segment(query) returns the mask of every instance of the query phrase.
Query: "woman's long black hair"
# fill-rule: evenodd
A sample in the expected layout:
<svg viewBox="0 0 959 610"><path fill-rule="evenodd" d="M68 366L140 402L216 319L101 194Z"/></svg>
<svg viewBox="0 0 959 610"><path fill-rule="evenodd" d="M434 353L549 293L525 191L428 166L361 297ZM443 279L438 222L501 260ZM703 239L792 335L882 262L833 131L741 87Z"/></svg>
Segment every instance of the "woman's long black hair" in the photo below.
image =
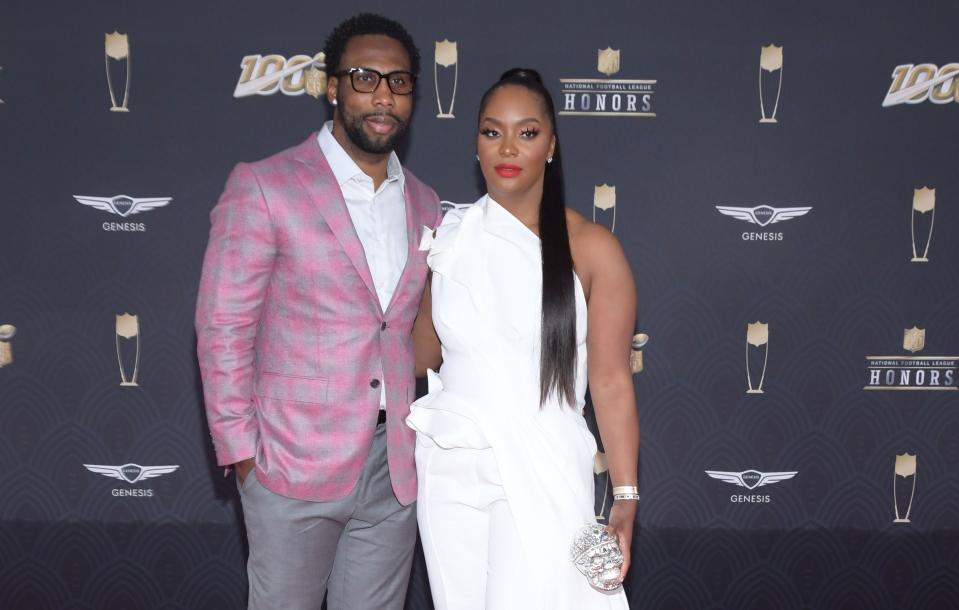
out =
<svg viewBox="0 0 959 610"><path fill-rule="evenodd" d="M542 258L542 314L540 370L540 394L541 406L553 392L570 404L575 404L576 352L576 317L573 266L567 227L562 162L554 105L539 73L532 69L514 68L506 72L486 92L481 100L479 113L481 118L492 93L504 86L511 85L522 86L537 95L549 117L556 140L551 163L546 165L539 217L539 230Z"/></svg>

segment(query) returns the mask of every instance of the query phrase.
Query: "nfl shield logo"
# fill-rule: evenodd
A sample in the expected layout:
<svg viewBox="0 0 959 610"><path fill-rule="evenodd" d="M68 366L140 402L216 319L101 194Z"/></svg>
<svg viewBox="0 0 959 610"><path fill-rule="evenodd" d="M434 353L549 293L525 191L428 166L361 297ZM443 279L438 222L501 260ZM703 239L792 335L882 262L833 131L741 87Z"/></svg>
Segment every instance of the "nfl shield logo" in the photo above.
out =
<svg viewBox="0 0 959 610"><path fill-rule="evenodd" d="M597 70L607 76L611 76L620 70L620 51L608 47L605 49L598 50L598 57Z"/></svg>
<svg viewBox="0 0 959 610"><path fill-rule="evenodd" d="M616 203L616 188L606 184L594 186L594 206L604 211L615 207Z"/></svg>
<svg viewBox="0 0 959 610"><path fill-rule="evenodd" d="M762 69L771 72L781 69L783 64L783 47L772 44L761 48L761 59L760 64Z"/></svg>
<svg viewBox="0 0 959 610"><path fill-rule="evenodd" d="M320 70L314 66L304 71L303 75L304 83L304 89L307 94L315 98L319 98L325 92L326 86L326 75L324 71Z"/></svg>
<svg viewBox="0 0 959 610"><path fill-rule="evenodd" d="M920 352L924 348L925 334L925 330L914 327L913 328L904 330L903 349L912 353Z"/></svg>
<svg viewBox="0 0 959 610"><path fill-rule="evenodd" d="M756 347L759 347L768 343L769 334L768 323L758 322L747 324L747 343Z"/></svg>
<svg viewBox="0 0 959 610"><path fill-rule="evenodd" d="M921 213L929 212L935 208L935 195L936 189L925 187L918 189L914 189L913 209Z"/></svg>

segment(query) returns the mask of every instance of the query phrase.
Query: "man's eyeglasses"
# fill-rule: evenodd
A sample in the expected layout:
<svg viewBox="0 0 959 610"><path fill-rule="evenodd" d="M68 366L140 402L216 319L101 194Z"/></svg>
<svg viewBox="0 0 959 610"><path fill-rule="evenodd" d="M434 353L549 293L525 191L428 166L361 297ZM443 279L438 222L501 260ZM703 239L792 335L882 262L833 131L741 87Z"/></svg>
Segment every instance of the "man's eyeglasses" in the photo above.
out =
<svg viewBox="0 0 959 610"><path fill-rule="evenodd" d="M372 69L356 67L334 73L337 78L349 74L352 88L358 93L371 93L375 91L384 77L391 92L397 95L408 95L412 93L415 80L415 76L407 71L395 71L384 74Z"/></svg>

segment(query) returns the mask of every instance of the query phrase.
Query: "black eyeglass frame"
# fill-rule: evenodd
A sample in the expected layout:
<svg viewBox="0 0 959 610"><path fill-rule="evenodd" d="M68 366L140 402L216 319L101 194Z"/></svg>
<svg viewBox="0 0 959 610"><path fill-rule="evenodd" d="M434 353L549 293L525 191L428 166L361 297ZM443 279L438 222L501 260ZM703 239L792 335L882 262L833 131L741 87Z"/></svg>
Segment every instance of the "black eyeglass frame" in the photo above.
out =
<svg viewBox="0 0 959 610"><path fill-rule="evenodd" d="M334 73L333 76L340 78L346 75L350 75L350 83L353 89L358 93L374 93L379 86L381 81L385 78L389 89L394 95L411 95L415 87L416 77L413 73L407 70L399 70L390 72L385 74L370 68L354 67ZM375 74L378 78L371 91L363 91L357 88L354 78L359 73ZM398 74L403 74L408 75L410 83L410 90L407 92L399 92L394 89L390 78Z"/></svg>

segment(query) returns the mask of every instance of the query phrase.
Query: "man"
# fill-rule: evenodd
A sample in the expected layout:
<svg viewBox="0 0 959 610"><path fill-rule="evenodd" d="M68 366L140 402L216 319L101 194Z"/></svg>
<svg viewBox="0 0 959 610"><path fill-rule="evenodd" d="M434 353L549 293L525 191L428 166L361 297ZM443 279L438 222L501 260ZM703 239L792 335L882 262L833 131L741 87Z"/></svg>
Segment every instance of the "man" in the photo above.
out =
<svg viewBox="0 0 959 610"><path fill-rule="evenodd" d="M409 124L419 54L408 33L399 24L377 15L361 14L337 26L326 43L327 99L334 109L333 119L305 142L262 161L236 166L212 215L212 228L203 268L196 317L199 362L203 378L207 415L219 464L235 466L249 542L250 608L319 608L325 593L330 610L402 609L415 539L413 432L403 423L415 394L411 328L427 277L425 254L417 249L424 226L435 227L442 216L437 195L401 166L392 148Z"/></svg>

